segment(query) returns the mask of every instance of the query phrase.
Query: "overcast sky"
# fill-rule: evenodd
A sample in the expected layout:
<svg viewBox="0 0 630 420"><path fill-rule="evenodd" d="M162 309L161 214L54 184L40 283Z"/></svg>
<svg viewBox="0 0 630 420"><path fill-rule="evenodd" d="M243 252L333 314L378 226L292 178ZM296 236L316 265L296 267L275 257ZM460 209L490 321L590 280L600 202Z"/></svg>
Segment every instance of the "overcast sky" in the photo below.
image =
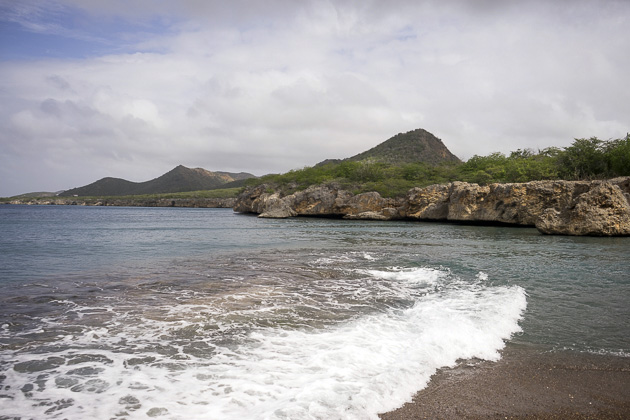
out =
<svg viewBox="0 0 630 420"><path fill-rule="evenodd" d="M0 197L35 191L55 191L81 186L109 175L142 182L156 177L179 165L260 175L313 165L327 158L345 158L371 148L398 133L422 127L436 135L461 159L522 148L567 147L576 138L597 136L602 139L621 138L630 130L630 1L582 0L339 1L245 0L230 1L184 0L0 0Z"/></svg>

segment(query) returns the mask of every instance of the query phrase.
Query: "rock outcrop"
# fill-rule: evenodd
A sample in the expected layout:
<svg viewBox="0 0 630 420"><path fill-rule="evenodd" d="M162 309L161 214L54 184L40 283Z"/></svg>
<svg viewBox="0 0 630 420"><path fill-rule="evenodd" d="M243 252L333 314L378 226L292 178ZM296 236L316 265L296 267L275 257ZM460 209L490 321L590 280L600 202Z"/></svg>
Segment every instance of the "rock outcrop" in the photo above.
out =
<svg viewBox="0 0 630 420"><path fill-rule="evenodd" d="M376 192L355 195L331 185L313 186L306 190L283 196L264 185L246 190L237 198L234 211L256 213L263 217L281 218L299 216L340 217L348 219L379 220L407 219L529 226L536 226L541 233L550 234L604 236L630 236L630 177L603 181L538 181L523 183L492 184L485 186L461 182L411 189L404 198L396 199L383 198Z"/></svg>
<svg viewBox="0 0 630 420"><path fill-rule="evenodd" d="M297 216L326 217L334 217L352 219L363 219L388 220L401 218L401 207L403 200L389 199L383 198L377 192L372 192L355 195L347 191L339 189L333 185L312 186L305 190L284 196L272 191L266 184L245 190L237 199L234 208L235 212L259 214L259 217L282 218Z"/></svg>
<svg viewBox="0 0 630 420"><path fill-rule="evenodd" d="M536 226L540 232L547 234L585 235L594 236L607 236L630 235L630 206L619 187L608 183L603 183L593 187L588 191L573 198L568 206L560 209L552 208L546 208L537 220Z"/></svg>

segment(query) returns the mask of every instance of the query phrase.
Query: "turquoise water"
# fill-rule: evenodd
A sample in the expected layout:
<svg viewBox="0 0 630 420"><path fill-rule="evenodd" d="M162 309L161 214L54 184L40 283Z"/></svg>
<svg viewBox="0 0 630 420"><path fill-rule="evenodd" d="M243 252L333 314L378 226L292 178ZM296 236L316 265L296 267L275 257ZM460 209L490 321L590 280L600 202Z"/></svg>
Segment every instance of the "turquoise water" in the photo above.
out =
<svg viewBox="0 0 630 420"><path fill-rule="evenodd" d="M282 220L260 219L223 209L78 207L70 206L0 206L0 418L215 418L366 419L401 405L426 384L438 367L453 365L459 358L495 359L506 342L552 348L630 356L630 267L627 256L630 238L592 238L541 236L535 229L450 225L433 223L352 221L303 218Z"/></svg>

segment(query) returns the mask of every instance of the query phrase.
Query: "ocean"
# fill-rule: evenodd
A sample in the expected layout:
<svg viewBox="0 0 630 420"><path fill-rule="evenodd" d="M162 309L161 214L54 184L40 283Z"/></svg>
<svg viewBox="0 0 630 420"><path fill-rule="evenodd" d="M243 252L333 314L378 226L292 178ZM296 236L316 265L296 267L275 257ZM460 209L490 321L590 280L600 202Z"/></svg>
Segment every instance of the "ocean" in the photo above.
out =
<svg viewBox="0 0 630 420"><path fill-rule="evenodd" d="M630 357L630 238L606 238L543 236L536 229L413 222L352 221L314 218L262 219L224 209L33 206L2 205L0 211L0 419L378 419L378 414L400 406L426 385L437 369L476 360L498 360L505 345L535 348L542 352L564 351L597 353Z"/></svg>

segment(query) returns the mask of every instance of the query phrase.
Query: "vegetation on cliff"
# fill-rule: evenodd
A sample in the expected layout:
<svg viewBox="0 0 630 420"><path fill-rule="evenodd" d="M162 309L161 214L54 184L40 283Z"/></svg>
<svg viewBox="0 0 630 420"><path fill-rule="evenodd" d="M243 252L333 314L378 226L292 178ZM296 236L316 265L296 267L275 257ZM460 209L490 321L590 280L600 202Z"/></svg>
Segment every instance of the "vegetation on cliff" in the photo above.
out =
<svg viewBox="0 0 630 420"><path fill-rule="evenodd" d="M282 174L272 174L248 181L248 185L270 184L286 194L318 184L335 183L341 188L357 193L375 191L385 197L403 196L410 188L459 181L481 184L521 182L556 179L573 180L601 179L630 175L630 134L624 138L606 141L595 138L585 139L576 139L571 146L562 149L553 147L536 151L529 149L514 151L507 156L501 153L494 153L487 156L474 156L464 163L457 160L446 159L436 163L429 163L420 161L397 163L381 159L373 155L363 160L326 161L313 167L307 167Z"/></svg>

